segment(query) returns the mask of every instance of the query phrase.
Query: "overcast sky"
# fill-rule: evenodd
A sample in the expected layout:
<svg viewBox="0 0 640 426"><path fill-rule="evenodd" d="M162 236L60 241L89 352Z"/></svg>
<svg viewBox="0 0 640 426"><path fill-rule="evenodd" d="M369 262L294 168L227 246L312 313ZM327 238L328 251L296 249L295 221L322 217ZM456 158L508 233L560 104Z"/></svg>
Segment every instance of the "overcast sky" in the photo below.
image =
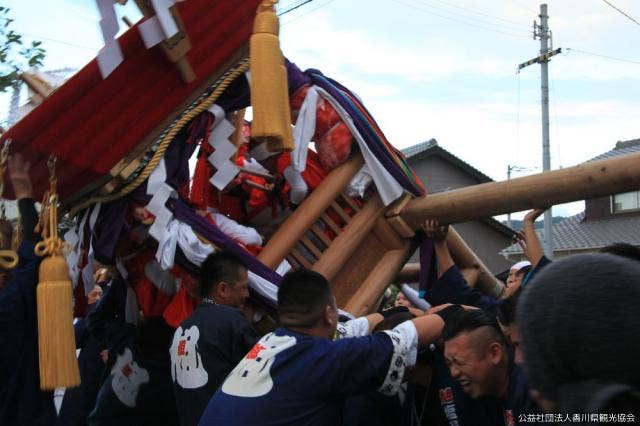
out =
<svg viewBox="0 0 640 426"><path fill-rule="evenodd" d="M532 38L533 21L537 18L540 2L527 0L315 0L281 17L282 48L286 56L302 68L317 68L355 91L363 100L393 144L402 148L435 138L441 146L496 180L505 180L507 165L516 165L529 170L514 173L514 177L539 172L541 167L540 67L535 64L516 74L517 64L537 56L541 44ZM564 53L553 58L550 64L550 107L552 168L573 166L612 148L617 141L640 138L640 26L601 0L550 0L548 6L554 47L563 47ZM28 37L43 40L48 54L44 69L79 68L96 54L102 43L95 4L87 0L4 0L3 4L13 9L14 28ZM608 0L636 21L640 21L640 0ZM582 203L554 207L554 214L574 214L582 209ZM136 20L139 16L132 0L125 7L116 6L118 13ZM281 0L281 8L285 9L301 0ZM0 112L5 114L7 101L5 95L0 101Z"/></svg>

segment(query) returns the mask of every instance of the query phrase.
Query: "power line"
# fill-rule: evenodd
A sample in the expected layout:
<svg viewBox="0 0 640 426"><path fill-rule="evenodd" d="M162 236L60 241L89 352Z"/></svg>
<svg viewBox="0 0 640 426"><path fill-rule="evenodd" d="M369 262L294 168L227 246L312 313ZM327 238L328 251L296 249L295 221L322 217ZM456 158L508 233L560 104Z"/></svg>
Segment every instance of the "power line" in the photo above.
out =
<svg viewBox="0 0 640 426"><path fill-rule="evenodd" d="M280 16L293 11L303 6L308 3L309 3L314 0L299 0L298 3L282 11L278 11L277 15Z"/></svg>
<svg viewBox="0 0 640 426"><path fill-rule="evenodd" d="M523 30L525 27L521 24L507 24L494 22L466 14L449 10L440 6L434 5L427 0L412 0L415 2L423 6L440 11L449 15L452 15L480 25L486 25L498 28L504 31L512 31ZM483 14L494 19L498 19L490 15ZM461 8L461 7L452 5L449 7L454 7ZM435 1L444 2L441 0L432 0ZM472 12L476 14L480 12Z"/></svg>
<svg viewBox="0 0 640 426"><path fill-rule="evenodd" d="M99 48L76 44L60 40L41 36L27 33L23 33L22 35L33 40L43 40L56 43L70 46L95 51L99 50Z"/></svg>
<svg viewBox="0 0 640 426"><path fill-rule="evenodd" d="M573 51L585 54L594 56L608 59L617 61L631 63L636 64L640 64L640 61L633 60L615 57L586 51L580 49L570 48L567 47L566 50Z"/></svg>
<svg viewBox="0 0 640 426"><path fill-rule="evenodd" d="M487 17L492 19L506 22L513 25L511 26L516 26L520 28L522 27L522 23L514 21L508 19L493 15L481 12L468 8L461 6L442 0L432 0L437 2L448 6L454 8L470 12L478 15Z"/></svg>
<svg viewBox="0 0 640 426"><path fill-rule="evenodd" d="M412 4L408 4L402 1L398 0L392 0L392 1L402 5L408 7L445 19L465 25L473 27L506 35L517 38L528 38L531 36L525 36L521 34L517 34L512 32L504 31L465 21L452 17L444 15L416 6Z"/></svg>
<svg viewBox="0 0 640 426"><path fill-rule="evenodd" d="M303 14L297 16L283 23L282 26L286 25L312 13L326 6L335 1L336 0L330 0L325 3L322 4L315 8L310 10Z"/></svg>
<svg viewBox="0 0 640 426"><path fill-rule="evenodd" d="M639 22L628 14L623 11L611 3L607 0L601 0L605 3L617 11L636 24L640 26L640 22Z"/></svg>
<svg viewBox="0 0 640 426"><path fill-rule="evenodd" d="M537 15L538 13L539 12L523 4L516 0L512 0L513 3L528 11L533 13Z"/></svg>

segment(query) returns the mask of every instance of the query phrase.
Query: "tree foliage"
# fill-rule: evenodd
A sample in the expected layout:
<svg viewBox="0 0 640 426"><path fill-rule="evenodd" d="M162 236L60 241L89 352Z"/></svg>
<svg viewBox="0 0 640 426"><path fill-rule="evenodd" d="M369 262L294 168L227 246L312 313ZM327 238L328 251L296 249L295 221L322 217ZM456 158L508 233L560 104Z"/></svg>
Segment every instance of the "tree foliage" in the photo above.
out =
<svg viewBox="0 0 640 426"><path fill-rule="evenodd" d="M45 50L41 47L42 41L33 41L29 44L24 43L22 36L10 28L14 20L9 16L10 8L0 6L0 92L4 92L14 84L19 78L20 73L24 70L41 66L46 54Z"/></svg>

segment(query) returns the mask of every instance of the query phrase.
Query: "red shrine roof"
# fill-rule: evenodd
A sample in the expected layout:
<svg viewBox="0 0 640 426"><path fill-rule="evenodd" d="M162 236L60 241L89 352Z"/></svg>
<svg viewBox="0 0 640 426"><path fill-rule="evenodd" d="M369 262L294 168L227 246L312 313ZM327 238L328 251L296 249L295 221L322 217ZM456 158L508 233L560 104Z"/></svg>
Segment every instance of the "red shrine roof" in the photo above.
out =
<svg viewBox="0 0 640 426"><path fill-rule="evenodd" d="M11 152L20 153L31 163L35 195L37 198L49 187L47 161L50 154L57 155L58 190L63 198L79 191L91 183L108 176L111 169L147 137L176 117L184 107L205 89L212 77L219 76L221 69L245 47L251 34L255 12L260 0L229 0L213 2L209 0L189 0L176 4L192 46L186 56L197 78L189 84L183 83L175 65L167 59L159 45L146 50L136 24L118 39L125 59L105 80L101 76L97 61L93 60L2 136L2 140L12 139Z"/></svg>

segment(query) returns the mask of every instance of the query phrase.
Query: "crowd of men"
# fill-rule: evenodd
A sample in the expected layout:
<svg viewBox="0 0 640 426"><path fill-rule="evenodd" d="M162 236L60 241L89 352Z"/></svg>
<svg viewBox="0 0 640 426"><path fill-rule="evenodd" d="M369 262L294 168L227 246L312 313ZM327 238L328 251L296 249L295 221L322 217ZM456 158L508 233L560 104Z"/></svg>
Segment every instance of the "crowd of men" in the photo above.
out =
<svg viewBox="0 0 640 426"><path fill-rule="evenodd" d="M634 423L640 420L640 309L640 254L637 248L621 244L607 247L604 253L577 255L553 263L545 257L533 226L542 209L527 213L518 240L528 260L514 264L500 298L491 298L469 285L452 259L446 243L447 227L427 220L423 232L433 240L437 259L437 275L420 301L408 290L399 293L394 307L342 322L329 283L321 274L301 268L285 275L278 289L277 327L269 332L257 332L254 314L244 306L249 298L247 268L237 256L223 251L211 254L200 267L200 305L175 330L160 317L146 317L135 327L126 320L127 285L119 274L96 274L88 315L75 323L81 386L52 393L39 390L35 294L38 260L32 251L39 237L34 231L37 220L27 167L18 156L9 159L9 174L18 202L23 236L19 264L0 293L0 425L126 425L477 425Z"/></svg>

